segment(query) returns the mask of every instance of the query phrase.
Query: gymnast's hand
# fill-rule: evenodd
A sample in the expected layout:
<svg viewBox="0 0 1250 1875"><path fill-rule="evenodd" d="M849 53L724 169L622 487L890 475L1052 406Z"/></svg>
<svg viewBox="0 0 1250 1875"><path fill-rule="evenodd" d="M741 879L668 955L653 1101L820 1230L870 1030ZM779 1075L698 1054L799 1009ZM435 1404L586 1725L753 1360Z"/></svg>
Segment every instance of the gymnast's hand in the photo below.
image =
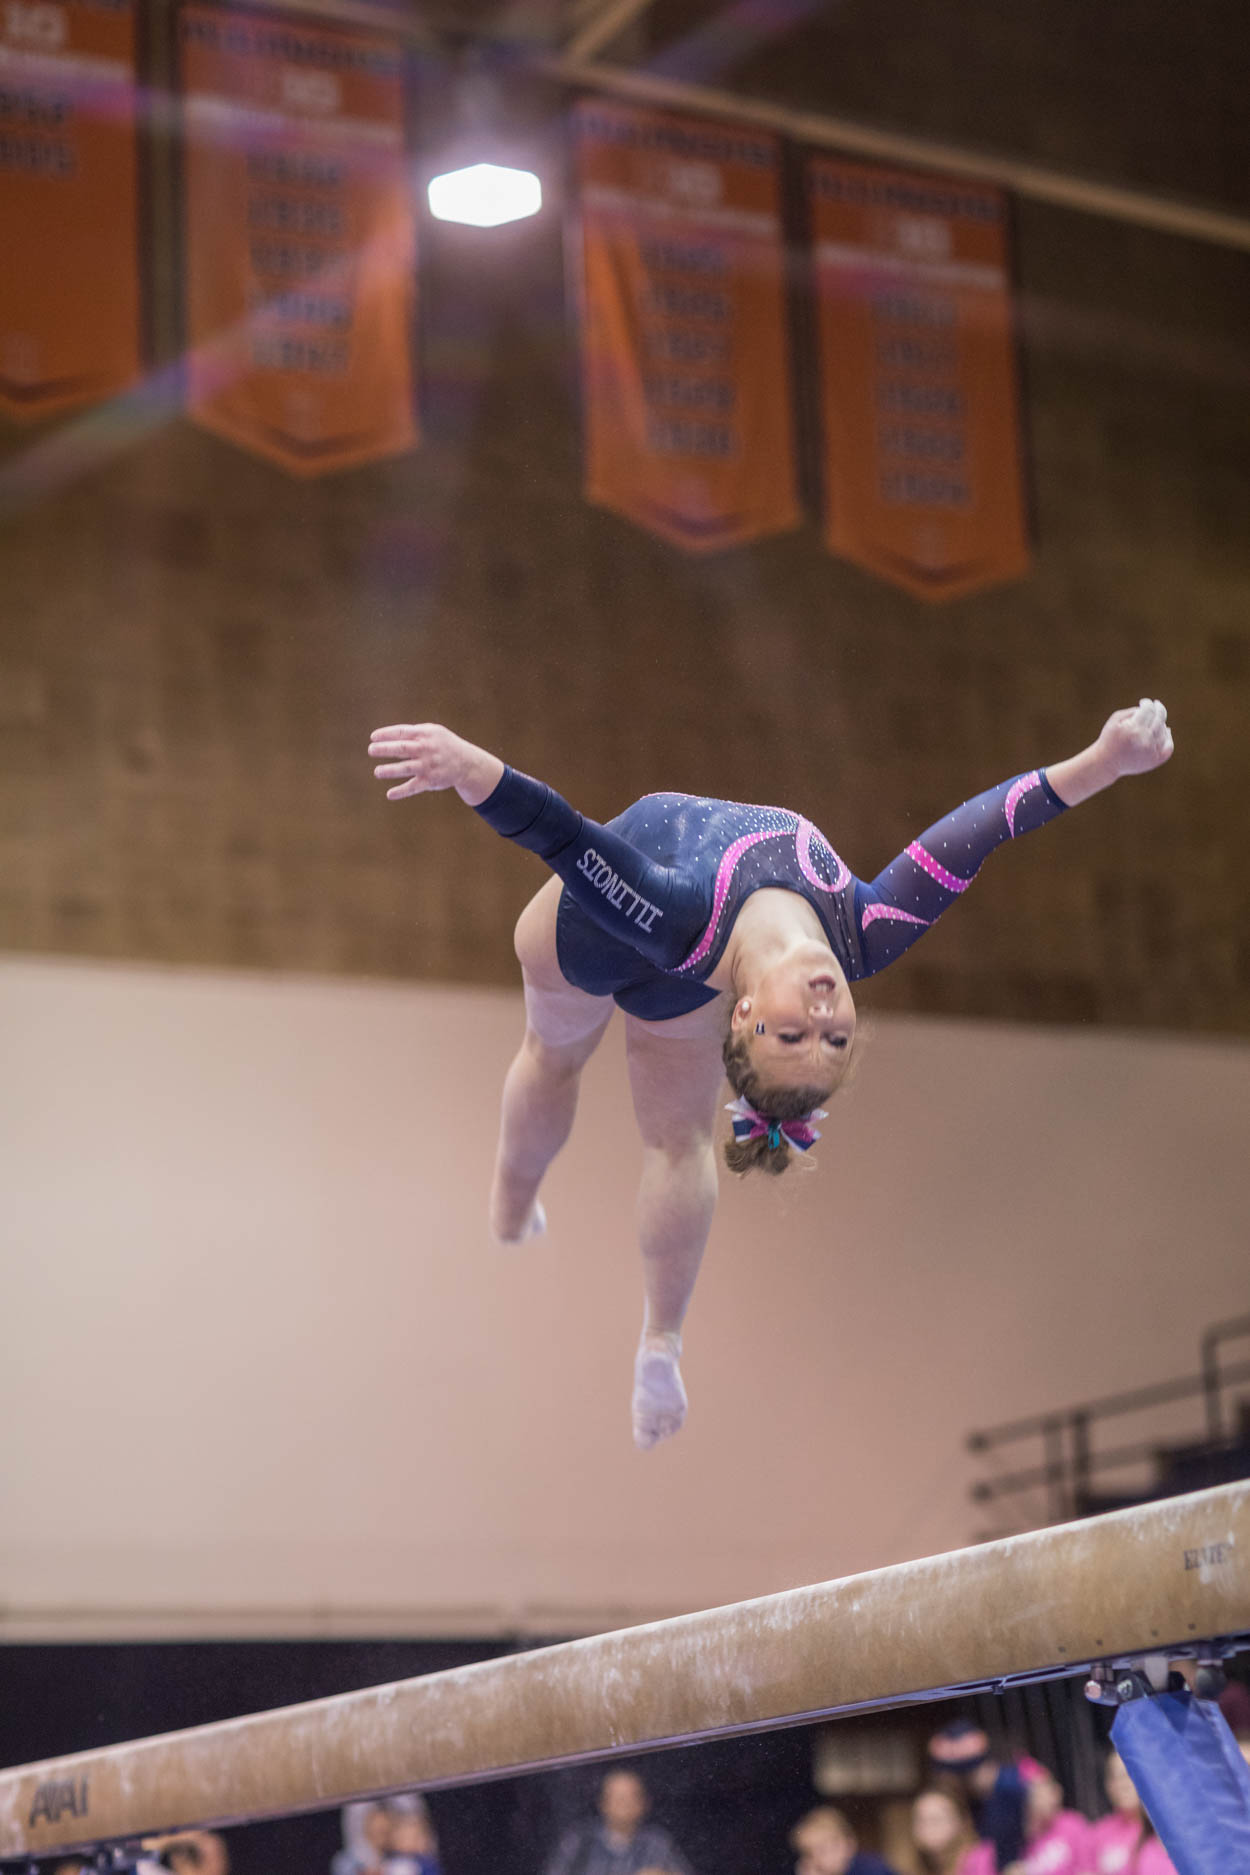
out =
<svg viewBox="0 0 1250 1875"><path fill-rule="evenodd" d="M1138 705L1114 712L1102 729L1096 744L1116 778L1147 772L1164 764L1173 752L1173 739L1167 724L1167 711L1160 701L1143 698Z"/></svg>
<svg viewBox="0 0 1250 1875"><path fill-rule="evenodd" d="M1067 806L1074 806L1126 776L1148 772L1168 761L1174 749L1163 703L1144 698L1137 706L1116 711L1108 719L1095 742L1071 758L1047 766L1047 779L1053 791Z"/></svg>
<svg viewBox="0 0 1250 1875"><path fill-rule="evenodd" d="M387 799L400 800L425 792L454 789L469 806L477 806L492 793L505 772L501 759L461 738L440 724L398 724L376 729L370 737L369 756L384 759L374 772L377 778L397 784L387 788Z"/></svg>

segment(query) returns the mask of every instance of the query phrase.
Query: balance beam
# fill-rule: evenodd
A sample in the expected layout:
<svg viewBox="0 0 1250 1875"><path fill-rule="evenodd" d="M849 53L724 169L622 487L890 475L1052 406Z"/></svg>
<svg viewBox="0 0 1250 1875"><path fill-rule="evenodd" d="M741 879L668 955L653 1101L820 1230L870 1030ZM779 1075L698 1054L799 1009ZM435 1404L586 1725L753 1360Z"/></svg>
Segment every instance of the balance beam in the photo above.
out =
<svg viewBox="0 0 1250 1875"><path fill-rule="evenodd" d="M0 1857L34 1856L194 1826L210 1827L273 1818L413 1788L429 1790L672 1745L784 1727L854 1712L1068 1675L1101 1661L1250 1637L1250 1482L1238 1483L738 1604L368 1689L0 1772Z"/></svg>

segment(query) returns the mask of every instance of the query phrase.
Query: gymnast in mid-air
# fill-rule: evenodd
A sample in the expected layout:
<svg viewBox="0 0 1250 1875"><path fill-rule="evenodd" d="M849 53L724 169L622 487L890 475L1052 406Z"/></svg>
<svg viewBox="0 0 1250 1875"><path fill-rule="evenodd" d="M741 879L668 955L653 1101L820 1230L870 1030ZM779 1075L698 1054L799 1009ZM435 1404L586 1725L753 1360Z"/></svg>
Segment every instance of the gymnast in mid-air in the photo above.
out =
<svg viewBox="0 0 1250 1875"><path fill-rule="evenodd" d="M715 1120L723 1077L735 1095L725 1157L732 1171L780 1174L819 1137L814 1124L843 1081L854 1050L856 1012L850 985L891 965L962 894L994 847L1035 829L1120 779L1161 766L1174 746L1162 703L1147 699L1112 714L1093 743L1069 759L1013 777L961 805L920 835L870 883L857 878L812 823L793 811L677 793L646 795L604 826L583 816L552 789L437 724L394 724L374 731L368 750L391 801L451 788L499 834L538 854L555 874L523 910L514 933L528 1013L525 1037L505 1080L490 1212L496 1238L514 1243L545 1229L539 1185L572 1130L581 1071L604 1033L615 1002L626 1013L628 1074L644 1153L637 1219L643 1261L645 1308L632 1394L633 1439L645 1450L681 1429L688 1405L680 1371L681 1333L716 1204Z"/></svg>

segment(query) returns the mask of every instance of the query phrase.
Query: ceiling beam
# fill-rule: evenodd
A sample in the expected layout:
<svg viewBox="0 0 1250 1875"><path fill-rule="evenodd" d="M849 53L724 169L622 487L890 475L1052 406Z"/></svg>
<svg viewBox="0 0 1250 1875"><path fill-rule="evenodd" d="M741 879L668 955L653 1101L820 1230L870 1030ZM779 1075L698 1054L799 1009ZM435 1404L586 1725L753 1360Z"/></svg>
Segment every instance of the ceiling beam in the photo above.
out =
<svg viewBox="0 0 1250 1875"><path fill-rule="evenodd" d="M605 4L599 5L577 27L565 45L564 57L579 64L592 59L620 36L623 31L637 20L654 4L656 0L605 0Z"/></svg>
<svg viewBox="0 0 1250 1875"><path fill-rule="evenodd" d="M568 49L561 58L543 63L547 74L571 85L669 108L699 112L769 130L802 143L854 155L996 184L1028 200L1250 253L1250 217L1214 207L1053 170L1031 162L901 133L828 114L803 111L728 91L666 78L644 71L577 58Z"/></svg>
<svg viewBox="0 0 1250 1875"><path fill-rule="evenodd" d="M427 48L438 43L438 35L432 24L410 9L400 10L383 4L371 4L369 0L265 0L265 11L271 14L290 16L307 25L312 21L379 32L409 45Z"/></svg>

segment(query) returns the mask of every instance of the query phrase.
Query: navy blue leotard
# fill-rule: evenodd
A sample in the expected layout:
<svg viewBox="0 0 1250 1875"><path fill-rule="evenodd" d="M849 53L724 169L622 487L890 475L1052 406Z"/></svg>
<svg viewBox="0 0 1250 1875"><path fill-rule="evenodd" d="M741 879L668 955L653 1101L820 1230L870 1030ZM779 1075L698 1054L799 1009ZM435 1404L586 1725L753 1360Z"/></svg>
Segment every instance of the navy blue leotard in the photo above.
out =
<svg viewBox="0 0 1250 1875"><path fill-rule="evenodd" d="M557 916L557 956L568 983L595 995L610 995L627 1012L648 1020L672 1019L714 999L718 992L706 986L746 897L763 887L795 891L812 906L849 981L871 976L896 960L965 889L995 846L1044 824L1064 810L1041 769L1011 779L966 802L929 828L869 883L856 878L812 822L789 810L675 793L647 795L603 826L581 815L547 785L508 767L496 789L477 811L496 831L538 854L564 882Z"/></svg>

